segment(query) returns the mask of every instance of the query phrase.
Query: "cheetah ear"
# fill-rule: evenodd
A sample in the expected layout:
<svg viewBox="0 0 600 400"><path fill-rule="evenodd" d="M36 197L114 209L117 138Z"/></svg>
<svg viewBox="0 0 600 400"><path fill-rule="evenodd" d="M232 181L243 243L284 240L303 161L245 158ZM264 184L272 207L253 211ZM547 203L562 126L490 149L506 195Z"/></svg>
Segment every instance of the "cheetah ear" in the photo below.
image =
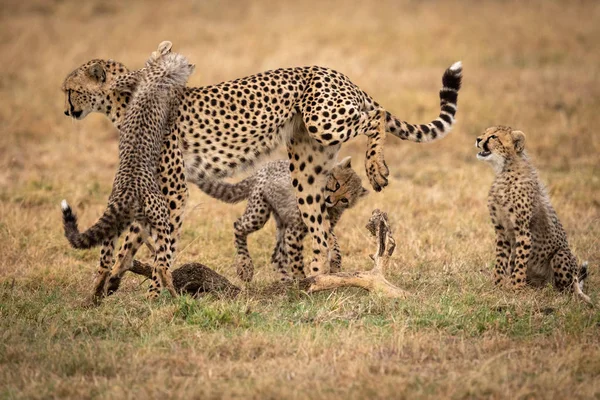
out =
<svg viewBox="0 0 600 400"><path fill-rule="evenodd" d="M166 55L170 53L172 48L172 43L169 41L162 41L158 46L157 50L153 52L152 53L150 58L147 63L147 66L149 62L153 62Z"/></svg>
<svg viewBox="0 0 600 400"><path fill-rule="evenodd" d="M337 164L342 168L351 168L351 156L347 156L340 162Z"/></svg>
<svg viewBox="0 0 600 400"><path fill-rule="evenodd" d="M160 43L157 49L157 51L158 55L163 56L171 52L172 46L172 42L168 41L164 41Z"/></svg>
<svg viewBox="0 0 600 400"><path fill-rule="evenodd" d="M362 187L361 189L362 189L359 195L359 197L363 197L369 194L369 190L365 189L367 188Z"/></svg>
<svg viewBox="0 0 600 400"><path fill-rule="evenodd" d="M518 155L524 151L525 143L525 134L521 131L513 131L512 130L511 135L513 142L514 147Z"/></svg>
<svg viewBox="0 0 600 400"><path fill-rule="evenodd" d="M106 73L104 69L100 63L94 63L89 67L87 71L89 76L95 79L100 82L105 82L106 78Z"/></svg>

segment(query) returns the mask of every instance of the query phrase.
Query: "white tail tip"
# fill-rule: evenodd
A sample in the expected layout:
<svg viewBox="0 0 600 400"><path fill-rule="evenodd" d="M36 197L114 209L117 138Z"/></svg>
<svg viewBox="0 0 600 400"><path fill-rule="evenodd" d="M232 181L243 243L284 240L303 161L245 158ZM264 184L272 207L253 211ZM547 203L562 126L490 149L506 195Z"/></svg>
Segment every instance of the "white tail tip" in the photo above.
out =
<svg viewBox="0 0 600 400"><path fill-rule="evenodd" d="M458 71L462 70L462 61L458 61L451 65L449 69L453 71Z"/></svg>
<svg viewBox="0 0 600 400"><path fill-rule="evenodd" d="M61 206L62 210L66 210L70 208L70 207L66 200L64 198L61 202Z"/></svg>

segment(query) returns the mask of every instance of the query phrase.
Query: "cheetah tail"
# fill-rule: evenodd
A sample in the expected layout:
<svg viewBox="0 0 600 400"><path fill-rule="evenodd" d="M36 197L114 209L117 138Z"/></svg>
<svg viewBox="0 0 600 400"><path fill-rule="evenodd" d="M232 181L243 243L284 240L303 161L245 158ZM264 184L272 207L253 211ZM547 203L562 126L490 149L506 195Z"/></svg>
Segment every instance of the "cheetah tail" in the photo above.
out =
<svg viewBox="0 0 600 400"><path fill-rule="evenodd" d="M462 64L460 61L455 63L446 70L442 78L443 86L439 93L441 110L438 118L426 124L414 125L404 121L399 120L389 113L386 114L387 131L403 140L408 140L416 142L428 142L443 138L450 132L455 122L455 116L457 108L458 93L461 87L462 79Z"/></svg>
<svg viewBox="0 0 600 400"><path fill-rule="evenodd" d="M214 180L200 180L196 182L199 188L206 194L216 199L227 203L234 204L248 198L252 189L256 183L256 177L251 176L235 184Z"/></svg>
<svg viewBox="0 0 600 400"><path fill-rule="evenodd" d="M65 235L72 247L80 249L86 249L97 246L109 237L120 235L126 227L130 224L132 219L130 215L118 209L113 205L110 204L100 219L91 227L83 233L79 232L76 216L67 202L64 199L61 203L63 218L63 224Z"/></svg>
<svg viewBox="0 0 600 400"><path fill-rule="evenodd" d="M573 289L575 294L585 302L593 307L594 305L589 296L585 295L583 291L584 281L588 275L588 261L582 263L579 270L577 277L573 280Z"/></svg>
<svg viewBox="0 0 600 400"><path fill-rule="evenodd" d="M579 284L582 290L583 290L584 281L588 276L588 262L584 261L581 265L579 270L578 277Z"/></svg>

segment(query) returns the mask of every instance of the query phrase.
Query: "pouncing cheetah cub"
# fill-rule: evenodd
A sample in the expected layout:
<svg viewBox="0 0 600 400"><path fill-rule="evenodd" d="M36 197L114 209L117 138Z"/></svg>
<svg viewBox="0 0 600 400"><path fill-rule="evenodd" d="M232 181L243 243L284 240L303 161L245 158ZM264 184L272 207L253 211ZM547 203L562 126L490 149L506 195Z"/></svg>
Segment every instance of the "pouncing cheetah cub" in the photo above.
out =
<svg viewBox="0 0 600 400"><path fill-rule="evenodd" d="M247 245L247 236L263 227L272 213L276 223L276 232L277 240L271 259L273 269L279 272L283 281L293 278L301 278L305 277L303 258L303 240L310 229L303 223L301 212L297 205L292 178L290 172L290 163L286 159L268 163L251 176L236 184L208 180L197 182L200 189L212 197L225 202L235 204L247 198L248 202L245 212L234 224L237 257L235 263L238 276L245 281L250 281L254 273L254 269ZM351 167L351 158L347 157L333 167L327 178L325 193L326 215L330 222L329 227L330 268L332 273L340 271L342 258L338 242L333 230L344 211L354 206L360 198L368 194L368 190L363 187L360 178Z"/></svg>
<svg viewBox="0 0 600 400"><path fill-rule="evenodd" d="M525 137L524 132L513 130L509 127L498 126L486 129L484 133L476 139L476 147L481 149L476 158L490 164L497 174L489 193L488 206L496 233L496 260L494 279L496 284L502 283L505 276L510 275L510 280L513 288L521 288L528 283L534 286L541 286L551 281L560 290L570 288L586 302L591 303L590 298L583 293L583 284L587 274L587 262L579 268L576 258L570 251L566 234L550 202L549 197L525 151Z"/></svg>
<svg viewBox="0 0 600 400"><path fill-rule="evenodd" d="M157 172L161 159L161 152L165 138L170 134L170 127L182 90L194 68L182 55L170 52L171 43L165 41L159 48L160 53L154 53L138 76L139 81L120 128L119 145L119 164L106 210L97 223L83 233L79 232L76 218L67 202L63 199L62 206L65 235L73 247L83 249L90 248L102 244L111 239L115 241L124 230L134 222L138 223L147 231L155 234L156 253L151 285L148 294L149 298L158 296L161 286L166 287L172 295L176 296L169 267L172 261L171 247L172 243L172 230L169 219L169 204L159 185Z"/></svg>

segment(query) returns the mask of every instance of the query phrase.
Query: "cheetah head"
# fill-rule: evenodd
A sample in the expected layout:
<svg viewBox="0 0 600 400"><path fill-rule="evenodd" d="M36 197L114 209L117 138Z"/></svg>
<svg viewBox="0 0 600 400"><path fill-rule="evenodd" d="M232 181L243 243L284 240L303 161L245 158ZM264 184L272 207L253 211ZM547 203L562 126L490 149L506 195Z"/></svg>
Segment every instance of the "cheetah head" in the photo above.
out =
<svg viewBox="0 0 600 400"><path fill-rule="evenodd" d="M63 82L62 89L65 95L65 115L79 120L85 118L90 112L97 112L109 114L111 109L111 98L114 94L110 84L119 76L129 72L127 68L122 64L111 60L105 60L95 59L84 64L69 74Z"/></svg>
<svg viewBox="0 0 600 400"><path fill-rule="evenodd" d="M525 137L524 132L513 130L509 127L499 126L494 126L486 129L483 134L476 139L476 147L482 150L477 155L477 159L490 163L496 171L501 171L507 160L511 160L522 156L524 151Z"/></svg>
<svg viewBox="0 0 600 400"><path fill-rule="evenodd" d="M336 208L345 209L353 207L360 198L365 196L370 192L362 186L361 179L351 167L351 157L346 157L341 162L334 166L328 178L326 186L326 206L329 208Z"/></svg>

